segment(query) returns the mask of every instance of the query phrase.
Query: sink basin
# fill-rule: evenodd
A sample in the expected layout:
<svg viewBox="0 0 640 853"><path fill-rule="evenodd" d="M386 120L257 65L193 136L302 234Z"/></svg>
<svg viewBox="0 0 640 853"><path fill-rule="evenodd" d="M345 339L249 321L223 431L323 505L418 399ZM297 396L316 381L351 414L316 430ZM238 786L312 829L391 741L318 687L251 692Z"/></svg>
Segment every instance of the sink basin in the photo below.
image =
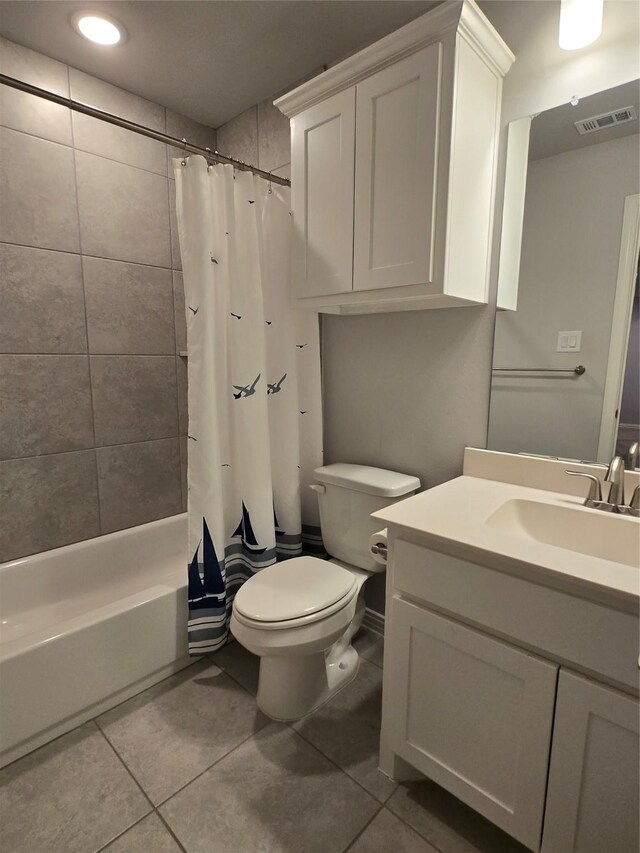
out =
<svg viewBox="0 0 640 853"><path fill-rule="evenodd" d="M634 567L640 568L640 521L634 518L571 506L565 506L521 499L511 499L502 504L486 521L487 526L500 531L578 553Z"/></svg>

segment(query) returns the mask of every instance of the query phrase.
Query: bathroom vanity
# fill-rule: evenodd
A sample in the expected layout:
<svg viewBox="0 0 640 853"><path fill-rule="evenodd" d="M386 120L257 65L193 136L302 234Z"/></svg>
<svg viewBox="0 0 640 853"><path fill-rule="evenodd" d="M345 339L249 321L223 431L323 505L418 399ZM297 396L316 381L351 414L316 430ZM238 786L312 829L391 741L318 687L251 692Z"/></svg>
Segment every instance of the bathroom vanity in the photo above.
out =
<svg viewBox="0 0 640 853"><path fill-rule="evenodd" d="M602 476L605 470L596 466L467 449L463 476L374 514L389 530L381 769L398 780L428 776L532 850L553 853L580 851L627 853L638 849L639 657L640 520L583 507L585 483L564 473L567 467ZM626 472L629 494L640 478L637 472Z"/></svg>

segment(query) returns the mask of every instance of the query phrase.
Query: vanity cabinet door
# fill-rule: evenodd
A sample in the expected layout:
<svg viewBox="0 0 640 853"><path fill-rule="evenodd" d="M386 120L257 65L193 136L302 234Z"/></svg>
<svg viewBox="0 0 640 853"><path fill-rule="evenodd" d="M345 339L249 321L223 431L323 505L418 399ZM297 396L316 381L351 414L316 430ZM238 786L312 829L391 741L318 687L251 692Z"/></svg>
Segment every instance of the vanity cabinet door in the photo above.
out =
<svg viewBox="0 0 640 853"><path fill-rule="evenodd" d="M392 626L384 659L395 662L392 669L385 672L385 692L397 698L388 716L389 746L393 752L531 849L539 850L541 837L555 695L558 667L442 616L394 597L392 604Z"/></svg>
<svg viewBox="0 0 640 853"><path fill-rule="evenodd" d="M292 146L293 274L294 297L309 297L351 292L353 247L355 116L355 86L323 101L294 117L291 122Z"/></svg>
<svg viewBox="0 0 640 853"><path fill-rule="evenodd" d="M640 848L638 795L639 791L639 711L638 700L612 689L567 672L562 668L559 680L543 841L543 853L604 853L634 853Z"/></svg>
<svg viewBox="0 0 640 853"><path fill-rule="evenodd" d="M402 61L380 71L357 85L354 256L354 291L430 283L433 279L434 210L436 175L439 99L441 71L441 44L435 43Z"/></svg>

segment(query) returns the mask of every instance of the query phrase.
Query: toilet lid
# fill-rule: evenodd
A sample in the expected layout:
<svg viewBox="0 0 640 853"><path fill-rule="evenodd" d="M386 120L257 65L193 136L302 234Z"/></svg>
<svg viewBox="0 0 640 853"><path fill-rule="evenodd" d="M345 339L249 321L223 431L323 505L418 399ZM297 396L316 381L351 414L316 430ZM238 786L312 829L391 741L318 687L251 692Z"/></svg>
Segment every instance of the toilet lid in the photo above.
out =
<svg viewBox="0 0 640 853"><path fill-rule="evenodd" d="M234 609L246 618L261 622L276 622L300 618L320 611L333 605L353 592L357 584L356 579L349 571L328 561L306 556L295 558L267 567L248 580L237 592L234 602Z"/></svg>

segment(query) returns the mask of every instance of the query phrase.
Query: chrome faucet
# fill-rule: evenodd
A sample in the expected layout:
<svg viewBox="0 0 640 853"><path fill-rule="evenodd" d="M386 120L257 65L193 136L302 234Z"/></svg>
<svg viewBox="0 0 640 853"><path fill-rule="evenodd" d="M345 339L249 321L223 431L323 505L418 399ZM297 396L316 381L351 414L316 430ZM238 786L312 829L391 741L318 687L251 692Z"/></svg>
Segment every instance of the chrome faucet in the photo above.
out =
<svg viewBox="0 0 640 853"><path fill-rule="evenodd" d="M590 483L584 506L609 512L640 517L640 487L636 487L629 505L625 503L624 489L625 467L625 462L623 458L616 455L608 466L604 481L610 483L609 493L607 499L603 501L602 488L599 478L589 473L569 470L565 471L568 475L582 477L588 479Z"/></svg>
<svg viewBox="0 0 640 853"><path fill-rule="evenodd" d="M611 483L610 487L607 502L618 510L618 508L625 505L624 492L625 460L620 456L615 456L610 463L605 476L605 482Z"/></svg>

